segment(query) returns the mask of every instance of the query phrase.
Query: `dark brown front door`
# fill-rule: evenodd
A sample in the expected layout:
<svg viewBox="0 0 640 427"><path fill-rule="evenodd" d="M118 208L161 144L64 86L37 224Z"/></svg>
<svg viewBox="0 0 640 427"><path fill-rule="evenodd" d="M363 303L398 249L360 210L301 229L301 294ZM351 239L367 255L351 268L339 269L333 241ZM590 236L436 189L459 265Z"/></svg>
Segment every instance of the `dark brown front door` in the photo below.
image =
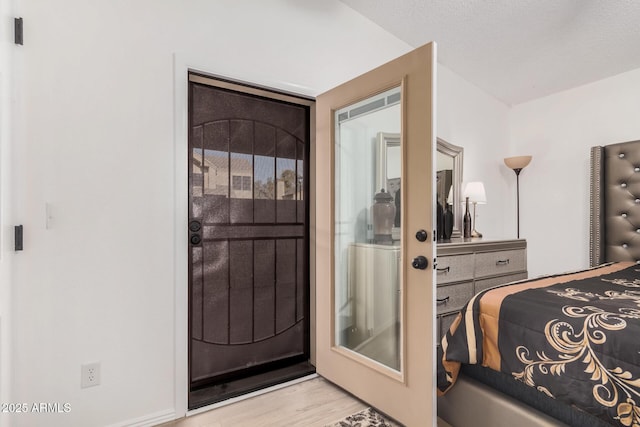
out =
<svg viewBox="0 0 640 427"><path fill-rule="evenodd" d="M235 85L191 73L189 85L189 104L190 196L189 205L190 267L190 344L189 355L190 387L189 408L193 408L240 394L309 372L309 296L308 185L310 122L310 101L286 96L274 100L265 90L237 92Z"/></svg>

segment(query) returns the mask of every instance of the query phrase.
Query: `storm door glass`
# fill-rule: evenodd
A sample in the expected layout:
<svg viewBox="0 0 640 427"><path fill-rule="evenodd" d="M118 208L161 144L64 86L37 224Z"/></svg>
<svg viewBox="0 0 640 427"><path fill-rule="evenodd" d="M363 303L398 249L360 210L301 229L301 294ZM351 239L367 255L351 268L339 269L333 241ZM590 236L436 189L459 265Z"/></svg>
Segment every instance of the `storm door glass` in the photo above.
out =
<svg viewBox="0 0 640 427"><path fill-rule="evenodd" d="M400 210L402 148L400 143L401 121L400 86L335 111L334 182L334 210L335 304L335 345L347 349L396 371L401 371L402 320L400 298L402 291L399 263L400 257L402 217ZM394 144L380 135L395 134Z"/></svg>

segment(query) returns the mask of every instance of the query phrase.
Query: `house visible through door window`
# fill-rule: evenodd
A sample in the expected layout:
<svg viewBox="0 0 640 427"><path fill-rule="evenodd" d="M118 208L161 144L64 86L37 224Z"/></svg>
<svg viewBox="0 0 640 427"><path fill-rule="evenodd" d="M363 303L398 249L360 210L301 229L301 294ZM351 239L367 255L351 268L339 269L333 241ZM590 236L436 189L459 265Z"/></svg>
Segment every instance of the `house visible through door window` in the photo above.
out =
<svg viewBox="0 0 640 427"><path fill-rule="evenodd" d="M241 176L235 175L232 177L233 185L233 189L236 190L251 191L251 183L252 181L251 176Z"/></svg>

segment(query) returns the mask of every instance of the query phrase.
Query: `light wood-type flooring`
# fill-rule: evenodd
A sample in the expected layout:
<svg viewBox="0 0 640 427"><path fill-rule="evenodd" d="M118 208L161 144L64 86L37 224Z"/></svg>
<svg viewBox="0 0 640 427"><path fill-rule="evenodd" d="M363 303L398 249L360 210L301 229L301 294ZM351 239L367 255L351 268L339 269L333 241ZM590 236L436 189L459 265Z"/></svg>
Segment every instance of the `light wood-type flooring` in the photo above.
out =
<svg viewBox="0 0 640 427"><path fill-rule="evenodd" d="M162 427L312 427L321 427L368 407L368 405L320 377L312 378L295 384L179 420L163 424ZM438 427L451 427L439 420Z"/></svg>

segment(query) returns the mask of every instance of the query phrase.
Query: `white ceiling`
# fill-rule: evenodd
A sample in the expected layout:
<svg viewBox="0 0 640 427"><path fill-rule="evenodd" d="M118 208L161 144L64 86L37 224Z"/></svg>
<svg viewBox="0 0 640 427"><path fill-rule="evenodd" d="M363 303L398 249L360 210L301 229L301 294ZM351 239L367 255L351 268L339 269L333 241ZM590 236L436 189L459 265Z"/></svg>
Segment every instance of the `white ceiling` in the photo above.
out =
<svg viewBox="0 0 640 427"><path fill-rule="evenodd" d="M438 43L438 62L505 103L513 105L578 86L640 67L640 1L636 0L340 0L400 39L415 47L433 40Z"/></svg>

